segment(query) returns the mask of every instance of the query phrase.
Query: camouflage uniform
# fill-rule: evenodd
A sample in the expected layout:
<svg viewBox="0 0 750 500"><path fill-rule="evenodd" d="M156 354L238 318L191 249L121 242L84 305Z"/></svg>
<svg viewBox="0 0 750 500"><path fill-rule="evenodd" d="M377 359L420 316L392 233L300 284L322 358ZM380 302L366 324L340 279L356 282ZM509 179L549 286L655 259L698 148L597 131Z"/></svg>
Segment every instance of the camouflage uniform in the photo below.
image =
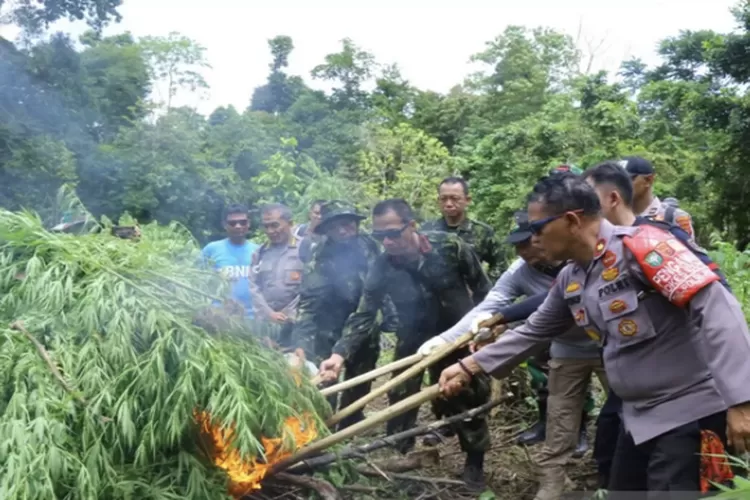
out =
<svg viewBox="0 0 750 500"><path fill-rule="evenodd" d="M442 232L431 232L420 234L422 256L417 260L409 262L384 254L377 258L366 280L364 293L356 313L348 320L343 336L332 350L349 361L356 352L371 341L371 332L386 295L391 298L398 314L399 322L395 360L414 354L424 341L450 328L486 296L492 286L478 258L469 245L454 235ZM489 377L482 375L473 378L470 386L461 396L450 400L437 399L435 403L437 414L453 415L487 402L490 392ZM489 445L489 435L486 421L481 418L466 422L462 422L455 427L462 449L467 452L485 452ZM393 404L419 391L424 377L421 373L389 393L389 403ZM418 408L388 421L386 432L390 435L415 427ZM460 351L428 369L432 383L437 381L442 370L469 353ZM400 448L403 453L414 446L414 440L401 442Z"/></svg>
<svg viewBox="0 0 750 500"><path fill-rule="evenodd" d="M362 295L364 280L370 267L381 252L378 243L367 235L360 234L347 243L337 243L329 239L316 249L310 262L306 263L301 287L297 318L291 337L291 345L304 349L306 358L318 365L332 354L332 349L340 337L347 318L355 311ZM345 377L349 379L374 369L379 355L379 325L374 323L366 333L360 346L345 363ZM330 202L323 207L324 222L336 216L356 216L354 209L340 202ZM341 399L341 407L347 406L370 392L370 383L365 383L343 392ZM363 418L361 411L342 421L341 429ZM336 409L336 396L329 400Z"/></svg>
<svg viewBox="0 0 750 500"><path fill-rule="evenodd" d="M482 222L466 219L457 226L453 227L449 226L443 217L437 220L425 222L420 228L424 231L438 231L456 234L467 243L471 246L479 258L481 262L486 263L488 267L487 274L492 281L497 280L505 269L505 261L503 253L501 251L501 242L498 240L492 227Z"/></svg>

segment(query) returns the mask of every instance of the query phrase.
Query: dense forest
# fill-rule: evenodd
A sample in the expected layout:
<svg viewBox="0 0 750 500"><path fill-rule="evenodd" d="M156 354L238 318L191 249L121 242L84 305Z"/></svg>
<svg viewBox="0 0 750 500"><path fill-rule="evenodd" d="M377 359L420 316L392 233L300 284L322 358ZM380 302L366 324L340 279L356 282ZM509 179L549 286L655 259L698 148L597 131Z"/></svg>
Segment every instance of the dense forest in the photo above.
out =
<svg viewBox="0 0 750 500"><path fill-rule="evenodd" d="M743 247L750 241L750 212L745 208L750 160L750 5L745 1L736 8L737 31L724 34L711 31L682 32L660 42L661 65L649 68L638 60L623 61L619 74L591 73L572 36L542 27L509 26L471 58L484 69L467 77L446 94L420 90L404 79L396 66L383 63L349 39L310 71L310 78L328 82L331 92L312 90L301 76L286 72L295 41L281 34L267 42L272 57L266 85L248 90L248 108L220 107L205 117L193 109L171 105L175 95L207 87L202 73L207 65L204 49L178 32L165 37L102 36L101 26L119 21L118 0L50 0L42 3L18 2L6 16L36 42L16 45L0 38L0 206L11 209L28 208L43 212L62 184L73 184L89 211L114 218L126 212L142 221L177 221L186 225L201 242L219 235L221 210L227 202L243 202L252 207L272 199L290 204L301 217L310 199L335 197L353 200L365 211L378 198L400 196L414 203L424 218L435 214L435 182L454 172L469 179L474 198L473 215L504 232L510 214L521 206L525 193L544 171L563 162L583 167L623 155L638 154L652 159L660 175L656 194L676 196L693 215L703 243L714 235ZM62 18L86 20L92 28L76 41L63 33L48 33L50 23ZM159 83L167 88L167 96L157 102L152 88Z"/></svg>

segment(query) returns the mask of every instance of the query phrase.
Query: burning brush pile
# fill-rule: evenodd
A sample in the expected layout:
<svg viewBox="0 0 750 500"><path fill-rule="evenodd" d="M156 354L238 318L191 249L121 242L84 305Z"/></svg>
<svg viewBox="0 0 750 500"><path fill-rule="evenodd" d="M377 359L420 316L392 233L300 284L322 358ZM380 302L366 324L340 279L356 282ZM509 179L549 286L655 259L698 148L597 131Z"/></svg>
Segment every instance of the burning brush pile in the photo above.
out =
<svg viewBox="0 0 750 500"><path fill-rule="evenodd" d="M187 232L177 227L144 226L139 240L123 240L103 231L96 234L73 235L50 233L34 214L0 211L0 459L0 499L184 498L213 499L239 495L258 487L270 465L327 431L322 421L330 409L318 389L291 371L284 357L255 340L235 315L218 312L208 291L215 290L215 274L198 270L198 249Z"/></svg>

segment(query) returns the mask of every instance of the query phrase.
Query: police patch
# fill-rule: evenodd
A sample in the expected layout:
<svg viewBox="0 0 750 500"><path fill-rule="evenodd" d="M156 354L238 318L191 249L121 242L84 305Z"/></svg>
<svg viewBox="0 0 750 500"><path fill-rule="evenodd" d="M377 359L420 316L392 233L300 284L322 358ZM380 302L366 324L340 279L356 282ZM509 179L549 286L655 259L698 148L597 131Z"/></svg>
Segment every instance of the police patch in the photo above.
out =
<svg viewBox="0 0 750 500"><path fill-rule="evenodd" d="M608 268L613 266L616 262L616 256L613 251L607 250L604 254L602 258L602 262L604 266Z"/></svg>
<svg viewBox="0 0 750 500"><path fill-rule="evenodd" d="M618 277L619 275L619 269L617 268L609 268L611 269L607 269L602 272L602 278L606 281L612 281Z"/></svg>
<svg viewBox="0 0 750 500"><path fill-rule="evenodd" d="M627 307L627 305L624 301L620 299L616 299L609 304L609 309L612 313L617 314L624 311Z"/></svg>
<svg viewBox="0 0 750 500"><path fill-rule="evenodd" d="M635 335L638 331L638 327L635 321L629 319L625 319L620 321L618 325L618 330L621 335L628 337Z"/></svg>
<svg viewBox="0 0 750 500"><path fill-rule="evenodd" d="M648 265L652 267L656 267L660 266L663 262L663 258L659 253L655 251L651 251L645 256L644 260Z"/></svg>
<svg viewBox="0 0 750 500"><path fill-rule="evenodd" d="M671 248L673 247L668 244L668 242L660 242L655 246L655 250L659 252L660 254L668 257L671 256L675 255L675 249Z"/></svg>
<svg viewBox="0 0 750 500"><path fill-rule="evenodd" d="M579 310L575 312L574 317L575 322L580 325L585 324L586 322L586 313L585 309L579 309Z"/></svg>
<svg viewBox="0 0 750 500"><path fill-rule="evenodd" d="M586 329L585 331L588 336L593 340L600 343L601 339L599 333L592 329Z"/></svg>
<svg viewBox="0 0 750 500"><path fill-rule="evenodd" d="M579 283L577 282L571 282L566 288L565 292L569 294L572 293L579 291L581 287Z"/></svg>

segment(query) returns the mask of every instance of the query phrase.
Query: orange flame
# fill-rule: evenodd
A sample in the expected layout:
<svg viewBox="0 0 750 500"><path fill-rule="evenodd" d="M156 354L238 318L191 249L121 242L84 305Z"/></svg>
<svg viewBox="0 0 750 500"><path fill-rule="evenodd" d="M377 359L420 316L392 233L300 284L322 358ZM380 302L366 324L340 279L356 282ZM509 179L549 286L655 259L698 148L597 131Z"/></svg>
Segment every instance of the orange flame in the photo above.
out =
<svg viewBox="0 0 750 500"><path fill-rule="evenodd" d="M213 448L213 458L215 465L226 472L231 482L230 493L237 498L247 494L250 490L257 490L261 488L260 484L271 467L276 463L292 455L292 451L282 450L282 444L283 438L272 438L260 437L267 463L258 462L255 458L245 462L241 459L239 450L230 448L229 444L234 431L233 428L228 429L212 424L210 414L196 411L195 418L201 428L202 432L212 440ZM303 421L294 417L286 418L284 425L284 433L290 433L294 438L296 447L299 448L309 443L317 437L317 433L314 421L310 414L302 415Z"/></svg>

